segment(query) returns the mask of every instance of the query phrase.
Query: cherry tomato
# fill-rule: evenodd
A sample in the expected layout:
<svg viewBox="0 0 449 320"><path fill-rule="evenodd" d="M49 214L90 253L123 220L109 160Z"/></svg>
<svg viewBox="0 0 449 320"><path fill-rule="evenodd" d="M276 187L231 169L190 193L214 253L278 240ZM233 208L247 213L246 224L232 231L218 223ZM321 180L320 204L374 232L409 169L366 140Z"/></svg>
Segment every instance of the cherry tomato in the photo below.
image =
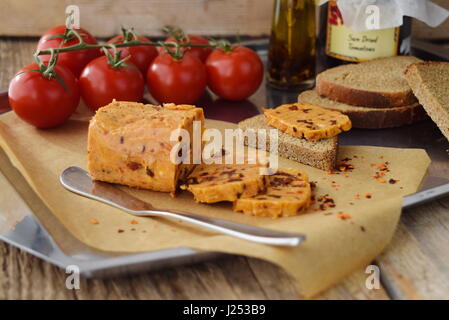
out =
<svg viewBox="0 0 449 320"><path fill-rule="evenodd" d="M206 70L204 64L195 56L186 51L181 60L177 61L170 54L166 53L159 55L153 62L148 70L147 77L147 82L149 90L152 95L159 103L191 104L198 100L205 90L207 85L206 78Z"/></svg>
<svg viewBox="0 0 449 320"><path fill-rule="evenodd" d="M54 71L59 77L64 84L64 86L54 77L48 79L37 71L24 71L28 70L39 69L38 65L35 63L21 69L11 81L8 92L10 105L15 112L21 119L39 128L49 128L57 126L66 121L75 110L79 104L80 96L78 81L71 71L67 68L60 65L56 65Z"/></svg>
<svg viewBox="0 0 449 320"><path fill-rule="evenodd" d="M77 78L78 78L86 64L95 58L100 56L101 54L100 50L96 49L87 49L85 50L79 50L62 53L59 56L58 61L58 65L64 65L72 71ZM50 37L57 35L64 35L66 28L64 25L60 25L53 28L44 33L40 39L37 46L37 50L43 50L51 48L59 48L64 39L58 38L47 39ZM93 36L87 31L81 28L76 30L87 44L97 44L97 42ZM73 38L62 44L62 47L68 47L79 43L78 38ZM48 62L50 55L40 55L43 62Z"/></svg>
<svg viewBox="0 0 449 320"><path fill-rule="evenodd" d="M84 101L89 108L94 111L103 106L107 105L114 99L121 101L131 101L138 102L142 100L144 89L144 79L138 68L128 61L119 67L113 67L109 64L107 56L102 56L92 61L86 66L81 75L79 81L80 83L81 95Z"/></svg>
<svg viewBox="0 0 449 320"><path fill-rule="evenodd" d="M237 101L245 99L252 95L259 87L263 78L263 65L259 56L251 49L241 46L237 46L227 53L221 49L215 49L209 56L206 61L206 65L209 88L221 98L233 101Z"/></svg>
<svg viewBox="0 0 449 320"><path fill-rule="evenodd" d="M136 65L143 75L145 75L147 71L150 64L158 54L156 48L152 46L133 46L129 47L125 47L117 48L118 51L121 51L121 59L131 55L131 58L127 61L129 61ZM124 39L123 35L119 35L107 41L107 45L112 43L117 44L123 43ZM151 42L148 38L142 36L138 36L138 40L144 42Z"/></svg>
<svg viewBox="0 0 449 320"><path fill-rule="evenodd" d="M190 47L183 47L182 50L189 50L189 52L198 58L204 63L208 56L212 51L212 48ZM201 36L193 35L188 35L186 40L181 43L186 43L190 41L191 44L208 45L209 45L209 41L205 38ZM167 42L173 42L176 40L171 36L164 41ZM166 50L162 47L158 47L158 50L160 54L165 52ZM174 51L174 48L170 48L170 50Z"/></svg>

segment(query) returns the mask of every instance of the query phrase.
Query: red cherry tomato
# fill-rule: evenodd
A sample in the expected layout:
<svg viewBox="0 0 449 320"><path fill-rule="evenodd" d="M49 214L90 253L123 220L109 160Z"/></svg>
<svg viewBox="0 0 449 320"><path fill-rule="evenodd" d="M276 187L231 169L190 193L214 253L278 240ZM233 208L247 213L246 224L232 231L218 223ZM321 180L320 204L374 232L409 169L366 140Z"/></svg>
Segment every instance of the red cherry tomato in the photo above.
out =
<svg viewBox="0 0 449 320"><path fill-rule="evenodd" d="M165 53L156 57L148 70L147 77L147 82L149 90L152 95L159 103L191 104L198 100L204 92L206 88L206 72L204 64L196 57L188 52L186 52L181 60L177 61L170 54Z"/></svg>
<svg viewBox="0 0 449 320"><path fill-rule="evenodd" d="M81 95L84 101L89 108L94 111L103 106L107 105L114 99L121 101L131 101L138 102L142 100L144 89L144 79L137 67L127 61L127 63L116 68L109 65L107 56L102 56L90 62L83 71L79 79L81 91Z"/></svg>
<svg viewBox="0 0 449 320"><path fill-rule="evenodd" d="M87 49L85 50L79 50L62 53L59 55L57 64L67 66L73 73L78 78L86 64L95 58L100 56L101 54L100 50L96 49ZM51 48L59 48L64 39L58 38L47 39L50 37L57 35L62 35L65 33L66 27L62 25L53 28L44 33L40 39L37 46L37 50L43 50ZM93 36L87 31L81 28L76 30L87 44L97 44L97 42ZM68 47L79 43L78 38L73 38L62 44L62 47ZM48 62L50 55L40 55L43 62Z"/></svg>
<svg viewBox="0 0 449 320"><path fill-rule="evenodd" d="M212 51L212 48L190 47L183 47L182 50L189 50L189 52L198 58L204 63L208 56ZM193 35L187 35L188 39L182 41L182 43L186 43L190 41L191 44L208 45L209 45L209 41L205 38L201 36ZM176 40L171 36L164 41L167 42L173 42ZM162 47L158 47L158 50L160 54L165 52L166 50ZM174 48L170 48L170 50L174 51Z"/></svg>
<svg viewBox="0 0 449 320"><path fill-rule="evenodd" d="M39 69L38 64L34 63L21 69L11 81L8 92L10 105L17 115L25 121L39 128L49 128L57 126L66 121L78 106L80 98L80 93L78 81L71 71L63 66L57 65L54 70L64 84L64 86L54 77L47 79L38 71L24 71L28 70Z"/></svg>
<svg viewBox="0 0 449 320"><path fill-rule="evenodd" d="M259 87L263 78L263 65L259 56L251 49L242 46L238 46L233 48L231 52L226 52L221 49L214 50L209 56L206 61L206 65L209 88L220 97L232 101L237 101L245 99L252 95Z"/></svg>
<svg viewBox="0 0 449 320"><path fill-rule="evenodd" d="M136 65L143 75L146 75L149 66L154 59L158 54L156 48L152 46L133 46L129 47L125 47L117 48L118 51L121 51L121 59L131 55L131 58L127 61L129 61ZM123 35L118 35L108 41L107 44L112 44L110 43L118 44L123 43L124 39ZM144 42L151 42L148 38L142 36L138 36L138 40ZM109 51L112 53L112 50Z"/></svg>

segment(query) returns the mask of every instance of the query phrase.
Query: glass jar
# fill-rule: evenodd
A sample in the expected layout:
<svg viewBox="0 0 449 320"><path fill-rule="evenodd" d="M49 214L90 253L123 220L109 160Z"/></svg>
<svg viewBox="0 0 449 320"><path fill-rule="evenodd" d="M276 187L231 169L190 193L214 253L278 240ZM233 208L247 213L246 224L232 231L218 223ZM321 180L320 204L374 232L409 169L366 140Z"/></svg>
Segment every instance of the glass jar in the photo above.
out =
<svg viewBox="0 0 449 320"><path fill-rule="evenodd" d="M315 10L316 10L315 0L274 0L274 7L268 59L268 80L271 85L278 88L308 88L313 86L315 73L316 37L316 26L315 22L316 18Z"/></svg>
<svg viewBox="0 0 449 320"><path fill-rule="evenodd" d="M319 7L319 25L317 41L318 59L317 71L320 72L325 69L344 64L369 60L377 58L410 54L411 48L411 18L404 17L402 26L398 27L378 30L372 30L364 32L355 32L345 25L340 11L335 0L331 0Z"/></svg>

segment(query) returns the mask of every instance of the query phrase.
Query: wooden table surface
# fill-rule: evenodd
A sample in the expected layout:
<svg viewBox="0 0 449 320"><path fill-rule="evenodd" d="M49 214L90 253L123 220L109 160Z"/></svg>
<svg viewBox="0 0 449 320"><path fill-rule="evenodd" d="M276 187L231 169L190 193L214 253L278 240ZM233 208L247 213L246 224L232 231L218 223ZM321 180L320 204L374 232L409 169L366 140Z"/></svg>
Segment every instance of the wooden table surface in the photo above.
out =
<svg viewBox="0 0 449 320"><path fill-rule="evenodd" d="M0 241L0 299L297 299L299 296L294 287L290 276L277 266L260 260L236 256L232 256L193 265L177 267L134 276L101 280L81 280L80 290L68 290L65 286L66 275L64 271ZM382 284L380 289L367 289L365 283L367 274L360 270L349 276L333 287L314 298L321 299L449 299L449 197L403 213L399 226L392 241L384 253L372 263L379 266ZM22 39L0 38L0 90L6 90L10 79L21 67L31 63L36 43L35 39Z"/></svg>

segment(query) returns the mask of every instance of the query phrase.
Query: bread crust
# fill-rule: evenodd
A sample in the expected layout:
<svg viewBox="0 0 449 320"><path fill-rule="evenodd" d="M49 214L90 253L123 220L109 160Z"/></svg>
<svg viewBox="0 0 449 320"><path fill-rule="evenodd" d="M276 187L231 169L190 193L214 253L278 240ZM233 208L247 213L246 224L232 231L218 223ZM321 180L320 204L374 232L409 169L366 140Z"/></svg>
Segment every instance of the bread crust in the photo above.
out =
<svg viewBox="0 0 449 320"><path fill-rule="evenodd" d="M351 106L354 110L343 110L326 105L325 101L326 97L320 97L323 99L323 103L319 103L314 99L310 99L310 96L313 90L309 90L301 93L298 97L298 101L305 103L316 104L323 107L342 112L348 116L351 120L353 128L374 129L392 128L412 124L427 119L428 117L423 107L417 103L405 106L388 108L367 108L359 106Z"/></svg>
<svg viewBox="0 0 449 320"><path fill-rule="evenodd" d="M398 56L396 57L381 58L358 63L360 64L341 65L324 71L319 74L316 79L316 90L322 95L336 101L350 105L378 108L399 107L414 104L417 100L405 79L402 79L403 73L409 64L423 61L413 56ZM388 82L396 84L400 79L401 87L394 90L386 91L383 87L388 86ZM360 86L355 87L345 80L348 76L351 79L358 79ZM385 73L389 74L390 78L382 79ZM370 87L371 82L377 83L375 87ZM377 81L381 78L381 82Z"/></svg>
<svg viewBox="0 0 449 320"><path fill-rule="evenodd" d="M432 67L432 66L445 68L445 72L449 72L449 62L437 62L431 61L429 62L421 62L412 64L407 67L404 73L406 79L419 101L422 105L429 116L437 125L446 138L449 140L449 108L444 101L440 101L437 97L433 95L430 87L435 83L427 83L422 77L419 67ZM437 86L449 86L445 83L438 83ZM439 80L435 80L436 83Z"/></svg>

